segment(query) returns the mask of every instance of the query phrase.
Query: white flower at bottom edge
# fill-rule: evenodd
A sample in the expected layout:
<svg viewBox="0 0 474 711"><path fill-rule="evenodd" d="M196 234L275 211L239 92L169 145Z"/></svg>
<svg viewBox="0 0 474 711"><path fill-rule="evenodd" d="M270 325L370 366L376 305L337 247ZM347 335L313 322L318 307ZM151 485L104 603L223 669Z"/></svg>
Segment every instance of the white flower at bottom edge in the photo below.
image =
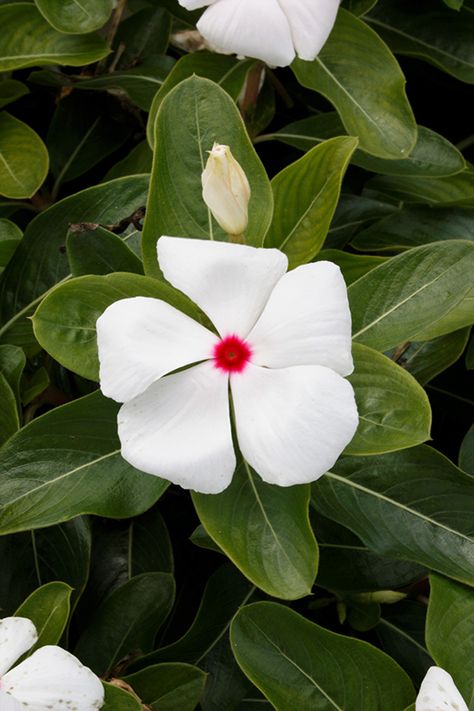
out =
<svg viewBox="0 0 474 711"><path fill-rule="evenodd" d="M301 266L287 273L288 259L281 251L219 242L167 237L158 239L159 262L166 279L193 300L206 313L218 331L218 336L160 299L140 297L124 299L109 306L97 322L101 392L123 404L118 417L118 430L124 459L141 470L202 493L220 493L230 484L236 464L232 438L229 404L229 381L240 451L265 482L286 486L314 481L328 470L354 435L359 421L352 386L342 377L352 373L351 322L346 286L338 266L325 261Z"/></svg>
<svg viewBox="0 0 474 711"><path fill-rule="evenodd" d="M422 683L420 689L416 702L416 711L469 711L467 706L456 686L451 675L440 667L432 666L428 670Z"/></svg>
<svg viewBox="0 0 474 711"><path fill-rule="evenodd" d="M71 654L57 646L45 646L38 649L29 657L15 667L11 668L15 662L35 644L38 638L35 626L29 619L20 617L11 617L0 620L0 711L96 711L101 708L104 702L104 688L98 677Z"/></svg>
<svg viewBox="0 0 474 711"><path fill-rule="evenodd" d="M261 59L271 66L286 66L291 64L296 55L305 60L314 60L325 43L335 22L339 6L341 0L179 0L180 4L188 10L207 7L197 24L197 28L210 46L223 53L239 55Z"/></svg>

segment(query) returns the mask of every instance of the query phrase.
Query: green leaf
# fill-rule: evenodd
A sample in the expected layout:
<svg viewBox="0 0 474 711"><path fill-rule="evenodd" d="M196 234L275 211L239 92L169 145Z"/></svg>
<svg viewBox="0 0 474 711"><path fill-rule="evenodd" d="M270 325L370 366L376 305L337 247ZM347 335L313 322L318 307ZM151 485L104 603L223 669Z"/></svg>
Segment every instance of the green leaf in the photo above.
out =
<svg viewBox="0 0 474 711"><path fill-rule="evenodd" d="M151 173L153 155L146 140L138 144L128 153L126 157L121 160L112 167L105 176L105 180L111 180L116 178L147 173Z"/></svg>
<svg viewBox="0 0 474 711"><path fill-rule="evenodd" d="M34 623L38 633L38 640L30 652L42 646L58 644L66 626L69 617L72 588L64 582L52 582L44 585L31 594L17 610L14 616L26 617Z"/></svg>
<svg viewBox="0 0 474 711"><path fill-rule="evenodd" d="M361 457L343 457L332 470L313 485L312 503L320 513L340 523L356 533L368 547L379 554L416 562L462 582L474 585L474 530L472 520L472 506L474 502L474 480L459 469L442 455L428 447L422 446L411 449L379 456Z"/></svg>
<svg viewBox="0 0 474 711"><path fill-rule="evenodd" d="M99 227L92 229L83 227L69 231L66 242L66 249L73 277L89 275L103 275L115 272L123 272L143 274L143 269L141 261L126 243L130 235L123 239L106 229Z"/></svg>
<svg viewBox="0 0 474 711"><path fill-rule="evenodd" d="M354 344L353 351L355 369L349 380L354 388L359 415L359 426L353 439L346 448L345 453L356 455L366 455L379 454L408 448L424 442L430 438L431 418L431 410L428 398L424 390L411 375L387 357L365 346Z"/></svg>
<svg viewBox="0 0 474 711"><path fill-rule="evenodd" d="M47 21L57 30L62 33L81 34L92 32L102 27L108 19L114 6L113 0L35 0L36 6Z"/></svg>
<svg viewBox="0 0 474 711"><path fill-rule="evenodd" d="M169 39L172 27L172 18L165 8L156 5L152 7L146 7L135 12L120 23L114 43L117 48L122 46L123 50L117 65L120 69L134 66L158 55L166 53L169 43Z"/></svg>
<svg viewBox="0 0 474 711"><path fill-rule="evenodd" d="M357 139L340 137L331 139L312 149L302 158L286 168L273 179L272 184L275 207L272 222L265 241L267 246L278 248L289 257L289 269L306 263L319 252L328 232L339 198L342 180L351 156L357 145Z"/></svg>
<svg viewBox="0 0 474 711"><path fill-rule="evenodd" d="M66 198L43 212L30 222L23 238L14 255L0 277L0 342L34 342L30 320L26 319L46 294L57 282L70 278L69 264L64 249L67 232L71 224L86 222L98 222L104 226L117 223L128 217L145 204L148 184L148 176L131 176L93 187Z"/></svg>
<svg viewBox="0 0 474 711"><path fill-rule="evenodd" d="M409 156L417 141L417 129L413 114L405 93L405 79L394 57L380 38L363 21L341 8L331 34L319 55L312 63L297 59L291 66L301 84L322 94L335 106L349 135L359 137L360 148L370 154L381 158L398 159ZM363 73L357 69L364 66Z"/></svg>
<svg viewBox="0 0 474 711"><path fill-rule="evenodd" d="M139 700L126 691L114 685L104 682L103 683L105 690L105 700L104 704L101 708L101 711L143 711L143 707Z"/></svg>
<svg viewBox="0 0 474 711"><path fill-rule="evenodd" d="M351 159L352 163L369 171L386 175L431 176L445 176L458 173L466 168L466 163L460 151L444 137L428 128L418 125L418 137L416 145L408 157L399 160L378 158L360 150L356 151ZM323 141L346 133L342 122L336 112L329 112L297 121L274 133L258 138L262 140L276 139L305 151Z"/></svg>
<svg viewBox="0 0 474 711"><path fill-rule="evenodd" d="M18 405L20 405L20 382L26 363L26 358L22 349L11 345L0 345L0 372L9 384L15 395Z"/></svg>
<svg viewBox="0 0 474 711"><path fill-rule="evenodd" d="M386 176L373 178L366 184L372 191L377 191L391 198L410 203L422 203L435 206L456 206L470 208L474 207L474 169L470 168L454 175L443 178L426 178L399 176L395 177Z"/></svg>
<svg viewBox="0 0 474 711"><path fill-rule="evenodd" d="M426 629L426 636L427 646L431 655L438 665L447 671L452 675L459 690L468 703L474 698L474 681L468 660L474 659L474 598L472 589L437 575L430 575L430 593Z"/></svg>
<svg viewBox="0 0 474 711"><path fill-rule="evenodd" d="M394 52L422 58L460 80L470 83L474 83L474 51L472 41L474 30L474 18L467 12L454 13L431 0L417 0L416 4L409 0L380 0L366 19L387 42Z"/></svg>
<svg viewBox="0 0 474 711"><path fill-rule="evenodd" d="M209 578L196 615L191 625L184 635L174 642L164 646L153 652L133 662L127 670L133 672L157 664L165 662L186 662L194 664L201 664L203 659L210 653L227 632L232 618L241 605L246 604L254 591L254 587L244 578L234 566L227 562L215 571Z"/></svg>
<svg viewBox="0 0 474 711"><path fill-rule="evenodd" d="M29 90L27 86L21 82L15 79L3 79L0 84L0 109L29 93Z"/></svg>
<svg viewBox="0 0 474 711"><path fill-rule="evenodd" d="M419 383L424 386L435 377L446 369L460 358L466 347L469 335L469 328L465 328L428 341L410 343L398 359L399 364L414 376Z"/></svg>
<svg viewBox="0 0 474 711"><path fill-rule="evenodd" d="M356 231L364 225L369 224L375 220L379 220L397 210L396 206L390 203L371 199L364 196L343 193L339 201L334 218L325 243L325 248L335 248L342 249Z"/></svg>
<svg viewBox="0 0 474 711"><path fill-rule="evenodd" d="M2 28L2 35L0 41L0 71L4 72L20 68L38 65L52 65L81 66L95 62L107 56L109 49L101 38L94 34L79 36L70 36L57 31L45 20L35 5L27 2L20 2L12 4L0 5L0 24Z"/></svg>
<svg viewBox="0 0 474 711"><path fill-rule="evenodd" d="M370 10L374 6L378 0L342 0L342 6L346 8L354 14L359 16L364 14Z"/></svg>
<svg viewBox="0 0 474 711"><path fill-rule="evenodd" d="M224 232L216 226L202 198L201 174L206 164L206 151L211 150L214 142L229 145L233 154L247 174L252 193L249 206L249 224L246 231L247 243L261 247L272 217L273 202L270 183L263 167L249 139L237 108L227 93L211 81L194 76L182 82L167 95L160 108L155 124L155 150L150 190L151 197L148 203L143 233L143 249L145 272L151 275L159 275L156 254L156 241L161 234L209 239L225 239ZM176 121L177 114L181 120Z"/></svg>
<svg viewBox="0 0 474 711"><path fill-rule="evenodd" d="M13 255L23 235L21 229L14 223L6 219L0 219L0 268L5 267Z"/></svg>
<svg viewBox="0 0 474 711"><path fill-rule="evenodd" d="M313 261L331 261L339 266L345 281L348 286L363 276L376 267L385 262L387 258L370 255L358 255L334 249L323 249L316 257Z"/></svg>
<svg viewBox="0 0 474 711"><path fill-rule="evenodd" d="M207 532L238 568L257 586L270 595L284 599L297 599L310 593L317 572L318 558L317 544L310 527L308 518L309 486L303 485L286 488L265 484L244 461L237 470L230 485L222 494L214 495L193 494L193 501L199 517Z"/></svg>
<svg viewBox="0 0 474 711"><path fill-rule="evenodd" d="M86 513L115 518L125 518L137 515L148 509L163 493L169 483L156 477L147 475L133 468L121 458L116 423L118 405L96 392L52 411L34 420L8 441L0 451L0 533L4 534L52 525Z"/></svg>
<svg viewBox="0 0 474 711"><path fill-rule="evenodd" d="M1 112L0 117L0 194L15 199L32 197L42 184L47 175L49 164L48 153L44 144L36 132L27 125L6 112ZM0 6L0 22L2 8Z"/></svg>
<svg viewBox="0 0 474 711"><path fill-rule="evenodd" d="M0 401L2 405L0 409L0 445L7 441L20 427L20 421L17 407L17 400L13 391L4 375L0 372Z"/></svg>
<svg viewBox="0 0 474 711"><path fill-rule="evenodd" d="M474 213L471 209L459 208L451 208L404 205L404 206L357 233L351 244L356 249L360 251L401 251L414 247L437 241L443 241L453 239L474 240Z"/></svg>
<svg viewBox="0 0 474 711"><path fill-rule="evenodd" d="M147 296L163 300L199 321L199 311L187 297L163 282L136 274L115 273L107 275L78 277L58 286L41 303L33 318L33 324L35 335L42 347L60 363L83 377L97 381L99 374L99 367L96 334L96 321L107 307L119 299L137 296Z"/></svg>
<svg viewBox="0 0 474 711"><path fill-rule="evenodd" d="M153 149L155 141L154 129L158 112L165 97L179 84L186 79L195 76L206 78L218 84L236 101L242 91L248 72L255 62L251 60L238 61L235 57L220 55L217 62L215 53L203 52L186 54L176 63L163 85L154 98L150 111L147 126L147 137L149 144Z"/></svg>
<svg viewBox="0 0 474 711"><path fill-rule="evenodd" d="M243 607L236 616L231 626L231 641L236 658L243 671L279 711L293 711L297 708L326 711L344 711L350 699L350 711L399 711L414 698L414 689L406 674L391 658L365 642L333 633L310 622L288 608L272 602L262 602Z"/></svg>
<svg viewBox="0 0 474 711"><path fill-rule="evenodd" d="M474 476L474 423L466 434L462 442L459 454L459 466L466 472Z"/></svg>
<svg viewBox="0 0 474 711"><path fill-rule="evenodd" d="M474 243L453 239L447 242L435 243L415 248L397 256L368 273L350 286L348 291L353 321L353 337L355 341L383 351L411 340L426 340L452 332L472 322L471 308L455 311L472 290L471 275L474 269Z"/></svg>
<svg viewBox="0 0 474 711"><path fill-rule="evenodd" d="M76 655L97 674L102 675L111 670L129 653L140 651L145 653L151 650L158 630L166 619L172 607L175 593L174 579L169 573L153 572L136 576L114 591L91 616L88 627L82 632L75 650Z"/></svg>
<svg viewBox="0 0 474 711"><path fill-rule="evenodd" d="M126 683L130 684L143 701L157 711L194 711L202 696L207 676L202 670L188 664L176 663L166 663L149 667L141 671L125 677Z"/></svg>

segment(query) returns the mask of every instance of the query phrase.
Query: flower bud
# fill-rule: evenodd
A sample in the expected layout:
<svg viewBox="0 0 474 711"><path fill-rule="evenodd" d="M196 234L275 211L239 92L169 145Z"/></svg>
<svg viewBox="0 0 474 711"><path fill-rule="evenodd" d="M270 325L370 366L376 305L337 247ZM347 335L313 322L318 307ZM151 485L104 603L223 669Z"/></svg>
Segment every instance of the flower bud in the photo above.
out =
<svg viewBox="0 0 474 711"><path fill-rule="evenodd" d="M250 199L251 191L249 183L245 173L240 165L233 156L229 147L215 143L210 153L205 169L202 174L203 199L218 223L228 235L241 235L245 230L248 223L248 204Z"/></svg>

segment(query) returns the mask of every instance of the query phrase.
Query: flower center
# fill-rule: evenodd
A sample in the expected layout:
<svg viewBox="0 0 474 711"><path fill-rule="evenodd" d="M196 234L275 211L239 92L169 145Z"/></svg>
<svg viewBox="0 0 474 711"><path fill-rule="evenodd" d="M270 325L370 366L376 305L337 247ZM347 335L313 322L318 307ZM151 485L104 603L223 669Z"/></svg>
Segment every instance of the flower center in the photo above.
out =
<svg viewBox="0 0 474 711"><path fill-rule="evenodd" d="M242 372L253 353L247 342L234 335L229 335L218 342L214 348L213 354L214 364L216 368L229 373L234 372Z"/></svg>

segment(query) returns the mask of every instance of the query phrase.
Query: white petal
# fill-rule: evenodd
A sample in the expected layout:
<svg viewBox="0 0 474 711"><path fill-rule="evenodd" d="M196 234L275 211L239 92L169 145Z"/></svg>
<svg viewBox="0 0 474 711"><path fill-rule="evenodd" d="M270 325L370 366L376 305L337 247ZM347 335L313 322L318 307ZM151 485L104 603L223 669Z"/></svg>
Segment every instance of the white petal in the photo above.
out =
<svg viewBox="0 0 474 711"><path fill-rule="evenodd" d="M219 340L215 335L186 315L161 300L144 297L136 297L117 301L107 308L97 322L97 336L100 366L100 384L103 394L120 402L126 402L141 393L153 382L165 374L184 366L211 357L214 344Z"/></svg>
<svg viewBox="0 0 474 711"><path fill-rule="evenodd" d="M293 61L295 54L289 23L277 0L219 0L206 10L197 24L197 28L209 43L225 53L231 53L260 59L273 66L287 66Z"/></svg>
<svg viewBox="0 0 474 711"><path fill-rule="evenodd" d="M2 678L2 688L13 695L17 700L24 704L28 711L73 711L94 711L102 706L104 701L104 689L98 677L89 669L81 664L74 656L57 646L43 646Z"/></svg>
<svg viewBox="0 0 474 711"><path fill-rule="evenodd" d="M29 619L20 617L9 617L0 620L0 676L7 672L14 663L36 643L38 637L35 625Z"/></svg>
<svg viewBox="0 0 474 711"><path fill-rule="evenodd" d="M9 694L4 693L0 688L0 711L25 711L25 708L22 704Z"/></svg>
<svg viewBox="0 0 474 711"><path fill-rule="evenodd" d="M231 375L231 387L234 405L238 440L242 454L248 462L267 483L288 486L314 481L330 469L355 433L358 423L358 416L352 386L332 370L319 366L299 366L274 370L248 364L243 373Z"/></svg>
<svg viewBox="0 0 474 711"><path fill-rule="evenodd" d="M351 350L351 319L345 282L338 266L330 262L319 262L299 267L283 276L274 289L262 314L247 338L253 352L252 363L277 368L298 365L324 365L344 376L354 371Z"/></svg>
<svg viewBox="0 0 474 711"><path fill-rule="evenodd" d="M339 0L278 0L289 22L294 46L298 55L301 59L311 61L317 56L325 43L334 25L339 7Z"/></svg>
<svg viewBox="0 0 474 711"><path fill-rule="evenodd" d="M228 387L228 377L213 366L209 361L162 379L153 384L141 395L124 405L119 412L118 429L124 459L142 471L159 476L183 487L204 493L220 493L230 484L236 464L232 441L229 410Z"/></svg>
<svg viewBox="0 0 474 711"><path fill-rule="evenodd" d="M432 666L429 669L421 685L419 693L416 702L416 711L469 711L468 707L459 692L450 674L438 667ZM469 663L467 659L465 663Z"/></svg>
<svg viewBox="0 0 474 711"><path fill-rule="evenodd" d="M218 0L178 0L179 4L183 7L190 11L207 6L211 5Z"/></svg>
<svg viewBox="0 0 474 711"><path fill-rule="evenodd" d="M158 259L166 279L174 286L189 296L209 317L222 336L233 335L245 338L260 315L274 286L287 269L288 259L280 250L258 248L236 244L203 240L168 237L163 236L158 241Z"/></svg>

